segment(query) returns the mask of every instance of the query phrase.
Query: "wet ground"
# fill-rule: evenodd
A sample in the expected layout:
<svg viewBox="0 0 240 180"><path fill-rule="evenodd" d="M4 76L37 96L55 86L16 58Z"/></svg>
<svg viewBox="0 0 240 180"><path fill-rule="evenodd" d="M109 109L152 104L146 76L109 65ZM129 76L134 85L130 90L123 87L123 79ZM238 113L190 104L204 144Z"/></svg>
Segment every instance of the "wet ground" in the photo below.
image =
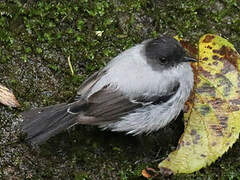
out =
<svg viewBox="0 0 240 180"><path fill-rule="evenodd" d="M83 126L77 126L52 138L46 143L39 147L34 148L25 143L20 127L21 121L21 112L32 107L40 107L67 101L71 101L80 85L86 77L102 67L113 57L122 51L145 39L163 34L182 36L195 44L204 33L212 33L220 35L226 38L235 45L236 49L240 50L240 1L215 0L189 1L155 1L139 0L133 1L127 0L121 1L117 0L109 1L98 0L60 1L45 1L23 0L21 1L0 1L0 83L13 90L22 107L17 110L0 105L0 179L112 179L142 179L141 170L146 167L157 167L158 162L165 158L169 152L173 150L182 131L182 122L181 118L164 129L149 136L134 137L106 131L102 131L95 127ZM179 175L170 177L170 179L240 179L240 140L226 154L211 166L189 175ZM74 70L74 76L71 72L67 60L69 56Z"/></svg>

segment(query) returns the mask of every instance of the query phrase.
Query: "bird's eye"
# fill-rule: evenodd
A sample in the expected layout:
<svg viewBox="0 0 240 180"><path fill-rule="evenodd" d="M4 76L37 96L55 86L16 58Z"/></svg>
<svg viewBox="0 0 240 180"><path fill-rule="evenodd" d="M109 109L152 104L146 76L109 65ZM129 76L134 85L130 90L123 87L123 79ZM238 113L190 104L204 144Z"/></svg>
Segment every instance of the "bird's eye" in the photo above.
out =
<svg viewBox="0 0 240 180"><path fill-rule="evenodd" d="M163 57L159 58L159 60L160 64L164 65L168 63L167 59Z"/></svg>

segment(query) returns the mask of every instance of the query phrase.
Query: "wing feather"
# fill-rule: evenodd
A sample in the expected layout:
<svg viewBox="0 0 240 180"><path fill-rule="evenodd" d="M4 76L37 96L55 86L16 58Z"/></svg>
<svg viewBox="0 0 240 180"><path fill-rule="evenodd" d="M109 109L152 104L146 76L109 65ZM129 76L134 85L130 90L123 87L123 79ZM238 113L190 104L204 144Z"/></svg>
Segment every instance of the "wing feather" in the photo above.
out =
<svg viewBox="0 0 240 180"><path fill-rule="evenodd" d="M94 93L87 99L81 99L72 104L69 109L69 112L79 113L78 122L84 124L99 124L110 121L116 121L120 119L120 117L134 111L136 109L145 106L150 105L154 105L163 103L170 99L177 91L179 87L179 84L176 84L176 87L169 91L168 94L162 95L157 96L155 95L151 97L140 97L133 99L131 99L115 88L108 85L104 86L103 88L98 91ZM86 117L92 117L93 121L86 122Z"/></svg>
<svg viewBox="0 0 240 180"><path fill-rule="evenodd" d="M80 99L84 98L84 96L86 96L91 89L95 84L106 72L106 70L101 70L99 71L98 71L93 74L83 82L79 89L77 93L77 96L75 98L76 101Z"/></svg>

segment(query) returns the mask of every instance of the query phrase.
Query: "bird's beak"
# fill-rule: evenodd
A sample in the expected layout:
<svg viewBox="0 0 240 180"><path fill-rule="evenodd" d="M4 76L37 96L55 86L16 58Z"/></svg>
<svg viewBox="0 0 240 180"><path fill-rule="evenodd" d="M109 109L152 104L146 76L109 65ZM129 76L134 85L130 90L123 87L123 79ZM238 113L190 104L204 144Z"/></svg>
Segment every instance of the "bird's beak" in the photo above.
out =
<svg viewBox="0 0 240 180"><path fill-rule="evenodd" d="M184 57L183 61L186 62L197 62L199 61L195 59L190 57Z"/></svg>

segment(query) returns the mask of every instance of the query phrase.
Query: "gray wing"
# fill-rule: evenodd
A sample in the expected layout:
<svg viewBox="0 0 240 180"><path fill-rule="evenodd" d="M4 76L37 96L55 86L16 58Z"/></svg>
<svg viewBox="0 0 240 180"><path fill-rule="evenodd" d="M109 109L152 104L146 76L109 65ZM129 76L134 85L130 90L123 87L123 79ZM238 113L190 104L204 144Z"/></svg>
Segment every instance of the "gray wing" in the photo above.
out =
<svg viewBox="0 0 240 180"><path fill-rule="evenodd" d="M119 119L119 117L130 112L135 109L142 106L142 103L136 102L131 100L120 92L114 89L109 86L104 86L103 88L95 93L94 93L87 99L80 99L72 104L69 108L68 112L75 114L79 114L78 117L78 122L81 124L99 124L103 122L110 121L115 121Z"/></svg>
<svg viewBox="0 0 240 180"><path fill-rule="evenodd" d="M75 100L81 99L84 95L85 97L91 89L95 84L106 72L106 70L102 70L98 71L93 74L83 82L79 89L77 93L77 97L76 95Z"/></svg>
<svg viewBox="0 0 240 180"><path fill-rule="evenodd" d="M93 94L87 99L80 99L74 103L69 107L69 113L78 114L78 122L81 124L99 124L110 121L118 121L120 117L129 113L140 107L145 106L152 104L160 104L165 102L169 100L177 91L179 87L179 83L176 86L165 95L148 97L138 97L134 99L129 99L127 96L115 89L110 86L105 86L100 90Z"/></svg>

